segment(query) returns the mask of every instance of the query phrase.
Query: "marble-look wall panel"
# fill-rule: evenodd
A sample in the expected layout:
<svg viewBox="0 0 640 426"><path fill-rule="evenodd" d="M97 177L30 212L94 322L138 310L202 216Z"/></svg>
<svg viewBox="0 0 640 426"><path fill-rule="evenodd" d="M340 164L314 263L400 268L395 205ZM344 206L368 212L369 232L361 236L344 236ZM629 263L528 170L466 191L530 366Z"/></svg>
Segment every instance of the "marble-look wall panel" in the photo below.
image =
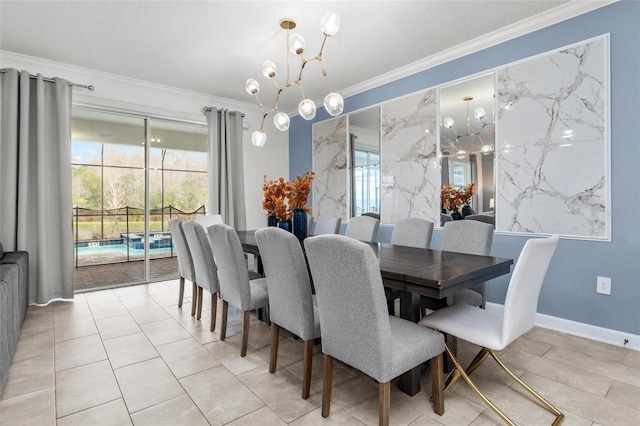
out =
<svg viewBox="0 0 640 426"><path fill-rule="evenodd" d="M348 183L347 152L347 116L340 116L313 125L313 169L315 173L313 184L313 216L328 216L339 217L343 220L348 219L347 210L347 187Z"/></svg>
<svg viewBox="0 0 640 426"><path fill-rule="evenodd" d="M383 103L381 109L381 223L394 223L403 218L412 217L424 218L439 223L440 201L440 170L437 152L437 106L435 88Z"/></svg>
<svg viewBox="0 0 640 426"><path fill-rule="evenodd" d="M497 70L497 90L499 109L497 124L498 138L496 228L501 231L531 233L555 233L574 237L609 238L608 205L608 139L606 129L607 112L608 38L604 36L546 55L533 58Z"/></svg>

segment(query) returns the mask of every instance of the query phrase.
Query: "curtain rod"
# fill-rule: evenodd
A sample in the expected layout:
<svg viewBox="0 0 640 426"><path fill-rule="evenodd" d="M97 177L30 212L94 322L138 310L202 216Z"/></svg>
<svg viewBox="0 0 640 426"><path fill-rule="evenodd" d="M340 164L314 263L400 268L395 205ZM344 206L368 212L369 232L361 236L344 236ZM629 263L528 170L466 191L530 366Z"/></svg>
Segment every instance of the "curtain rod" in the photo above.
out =
<svg viewBox="0 0 640 426"><path fill-rule="evenodd" d="M69 82L68 83L69 87L70 86L88 89L88 90L93 91L95 86L91 85L83 85L75 83ZM56 81L52 78L49 78L43 77L43 80L48 82L52 82ZM36 79L38 75L30 75L30 78ZM8 71L5 69L0 69L0 72L5 73ZM21 71L18 71L18 74L21 74Z"/></svg>
<svg viewBox="0 0 640 426"><path fill-rule="evenodd" d="M211 111L212 109L212 107L204 107L203 110L206 111ZM231 111L230 113L231 115L235 115L237 112L235 111ZM241 116L244 117L245 117L245 113L241 113Z"/></svg>

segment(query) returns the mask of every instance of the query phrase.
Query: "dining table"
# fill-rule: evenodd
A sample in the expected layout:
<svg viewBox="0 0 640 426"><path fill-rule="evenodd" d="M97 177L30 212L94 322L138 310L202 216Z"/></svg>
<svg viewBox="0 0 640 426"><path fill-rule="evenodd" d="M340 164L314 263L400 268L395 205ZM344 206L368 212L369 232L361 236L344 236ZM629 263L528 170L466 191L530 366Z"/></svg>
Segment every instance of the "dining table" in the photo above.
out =
<svg viewBox="0 0 640 426"><path fill-rule="evenodd" d="M501 276L510 273L513 259L490 256L486 256L402 246L376 242L369 243L377 257L384 286L398 291L400 295L400 317L415 322L419 321L421 306L434 310L447 306L451 296L459 291ZM412 397L420 391L420 382L421 368L417 367L401 375L398 388ZM255 237L255 231L237 231L244 252L256 255L259 272L261 271L260 255ZM448 341L455 351L455 338L448 336Z"/></svg>

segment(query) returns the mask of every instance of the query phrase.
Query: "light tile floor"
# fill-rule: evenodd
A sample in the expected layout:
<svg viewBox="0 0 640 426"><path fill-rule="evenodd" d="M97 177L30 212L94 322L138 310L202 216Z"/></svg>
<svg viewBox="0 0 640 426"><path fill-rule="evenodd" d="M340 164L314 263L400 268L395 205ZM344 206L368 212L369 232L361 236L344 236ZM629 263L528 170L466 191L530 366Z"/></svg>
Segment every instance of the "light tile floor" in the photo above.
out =
<svg viewBox="0 0 640 426"><path fill-rule="evenodd" d="M0 397L0 425L208 425L255 425L378 424L377 387L374 381L344 365L335 365L331 414L326 420L321 418L322 368L320 348L316 346L310 399L301 400L302 343L282 334L276 374L268 374L269 328L252 317L247 357L240 358L240 314L230 310L229 337L223 342L219 340L219 331L209 332L209 311L204 311L201 322L191 317L190 293L181 309L177 307L177 280L158 283L78 294L74 303L58 302L45 307L29 307L8 381ZM565 413L565 425L640 425L640 353L539 328L535 328L503 352L503 360L524 379ZM502 424L462 381L445 395L445 416L434 415L429 400L429 372L424 368L421 393L412 398L392 387L391 423L395 425L487 425ZM488 360L474 375L478 385L520 425L550 424L553 418L501 372L492 360ZM478 349L461 341L458 349L462 360L468 362Z"/></svg>

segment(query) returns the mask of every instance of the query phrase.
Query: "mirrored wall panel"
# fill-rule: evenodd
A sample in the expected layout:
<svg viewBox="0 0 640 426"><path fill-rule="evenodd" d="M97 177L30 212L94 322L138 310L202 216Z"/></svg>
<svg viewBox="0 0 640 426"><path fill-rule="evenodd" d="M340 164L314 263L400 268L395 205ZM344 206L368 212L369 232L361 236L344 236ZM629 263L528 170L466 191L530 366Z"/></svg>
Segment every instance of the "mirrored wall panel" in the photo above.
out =
<svg viewBox="0 0 640 426"><path fill-rule="evenodd" d="M394 223L403 218L412 217L424 218L435 222L439 216L440 207L439 198L439 184L440 180L437 150L437 112L436 91L431 89L386 102L381 105L381 138L382 202L380 215L382 223Z"/></svg>
<svg viewBox="0 0 640 426"><path fill-rule="evenodd" d="M380 113L379 106L348 114L348 125L350 154L350 176L351 188L350 217L358 216L364 213L372 213L379 214L380 210Z"/></svg>
<svg viewBox="0 0 640 426"><path fill-rule="evenodd" d="M555 52L510 65L499 70L497 76L497 90L499 99L498 134L498 184L497 229L501 231L532 233L556 233L569 236L600 238L610 238L610 222L606 213L609 207L608 138L606 127L608 112L608 36L603 36Z"/></svg>
<svg viewBox="0 0 640 426"><path fill-rule="evenodd" d="M348 218L347 211L347 185L348 179L347 156L348 151L347 138L347 116L341 116L313 124L313 169L315 176L313 183L313 216L328 216L339 217L344 220Z"/></svg>
<svg viewBox="0 0 640 426"><path fill-rule="evenodd" d="M487 216L486 221L492 223L494 219L495 177L495 122L494 118L495 100L495 76L493 72L441 87L439 100L440 114L440 150L442 194L442 213L452 219L461 219L470 214L482 214Z"/></svg>

